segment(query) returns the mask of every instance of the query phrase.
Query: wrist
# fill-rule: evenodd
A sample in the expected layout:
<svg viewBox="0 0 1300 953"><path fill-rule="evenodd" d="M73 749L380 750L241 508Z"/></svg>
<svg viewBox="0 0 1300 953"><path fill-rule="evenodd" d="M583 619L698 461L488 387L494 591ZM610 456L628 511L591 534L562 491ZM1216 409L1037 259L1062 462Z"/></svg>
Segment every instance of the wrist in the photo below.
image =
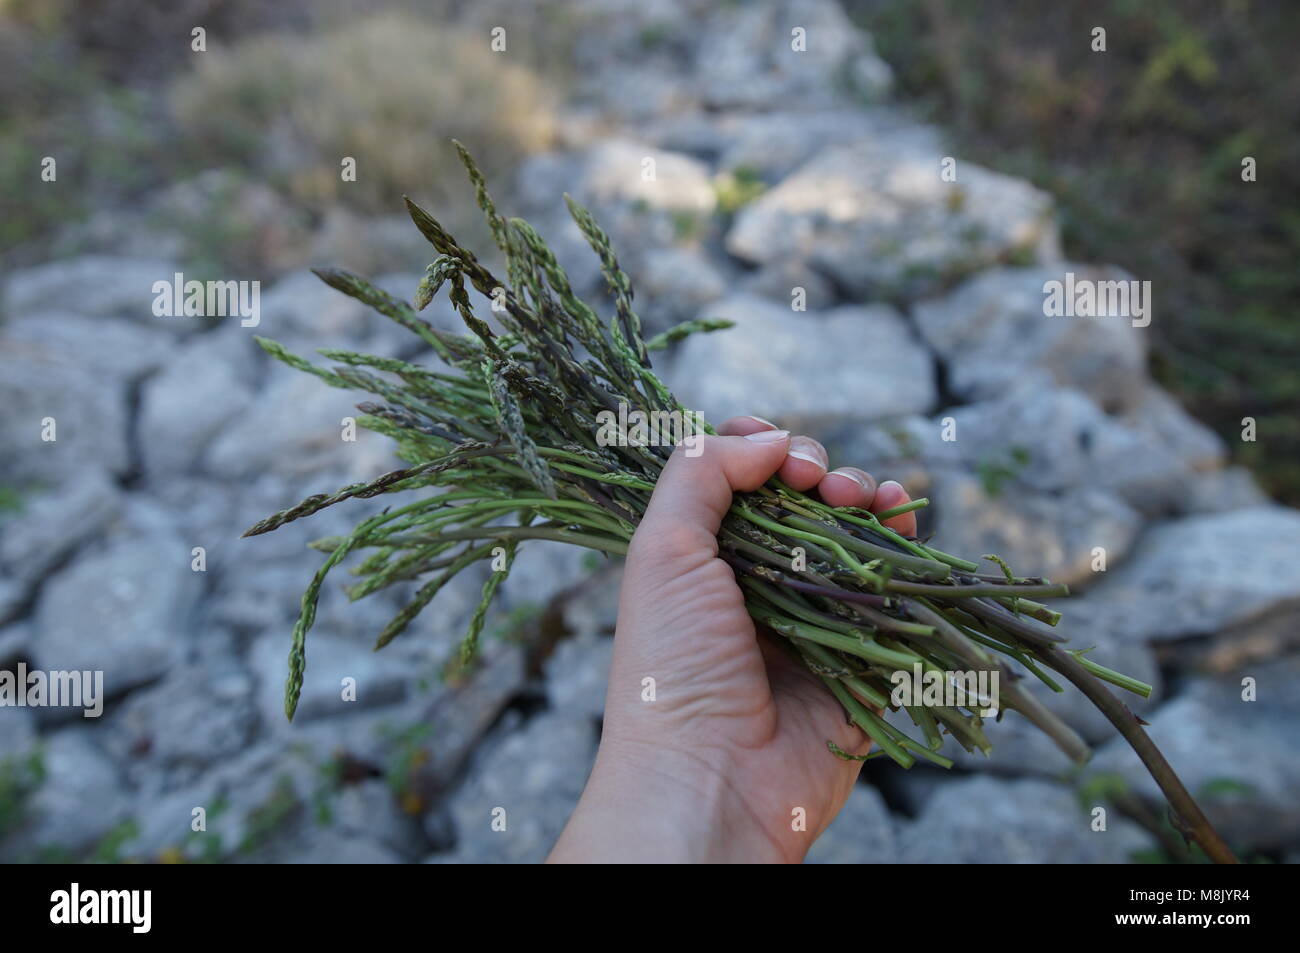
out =
<svg viewBox="0 0 1300 953"><path fill-rule="evenodd" d="M675 750L644 742L607 737L603 739L595 765L579 803L549 861L554 862L751 863L791 861L768 835L728 777L725 753Z"/></svg>

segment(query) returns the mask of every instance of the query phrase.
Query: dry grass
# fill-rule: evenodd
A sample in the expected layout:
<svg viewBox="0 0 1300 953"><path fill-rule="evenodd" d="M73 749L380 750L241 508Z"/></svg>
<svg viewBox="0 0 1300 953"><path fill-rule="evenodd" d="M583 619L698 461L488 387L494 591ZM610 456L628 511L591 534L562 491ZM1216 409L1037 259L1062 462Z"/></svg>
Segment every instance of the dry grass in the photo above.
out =
<svg viewBox="0 0 1300 953"><path fill-rule="evenodd" d="M197 58L196 68L180 77L171 93L172 110L187 139L187 146L219 161L242 165L303 203L318 206L338 201L357 209L392 211L393 198L407 192L433 193L436 202L455 202L452 192L443 193L444 172L459 178L451 137L467 142L499 174L528 152L547 146L553 134L552 93L508 53L492 53L483 33L467 34L435 26L431 20L387 12L360 24L307 36L275 34L252 37L226 50L214 47ZM357 159L357 181L342 182L340 162L345 155Z"/></svg>

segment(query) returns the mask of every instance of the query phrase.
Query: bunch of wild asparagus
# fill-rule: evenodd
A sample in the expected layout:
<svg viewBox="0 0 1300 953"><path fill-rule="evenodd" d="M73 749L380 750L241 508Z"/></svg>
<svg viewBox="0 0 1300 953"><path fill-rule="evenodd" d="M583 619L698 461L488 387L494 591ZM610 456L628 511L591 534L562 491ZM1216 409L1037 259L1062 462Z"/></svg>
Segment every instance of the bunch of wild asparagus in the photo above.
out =
<svg viewBox="0 0 1300 953"><path fill-rule="evenodd" d="M447 367L439 370L380 356L321 349L337 366L321 368L263 338L258 341L271 355L336 387L368 392L378 399L359 404L359 425L392 437L407 468L305 500L250 527L245 536L260 534L350 498L406 493L409 501L361 521L350 534L312 544L329 555L308 585L292 638L284 709L292 719L302 686L306 638L325 576L352 553L366 552L347 591L354 601L399 582L424 580L412 599L378 635L376 649L398 636L453 577L481 559L495 562L462 644L461 663L472 663L490 603L521 542L555 539L609 554L624 554L671 449L623 432L621 440L596 439L612 416L626 422L630 410L663 420L689 414L655 376L649 354L691 334L722 329L730 322L693 320L644 341L630 286L604 233L587 210L566 197L570 212L600 261L615 304L608 326L578 297L542 237L527 222L498 215L478 169L463 148L459 150L496 243L504 254L509 282L500 280L423 209L406 200L415 224L437 252L410 305L339 269L317 271L321 279L417 334ZM947 767L953 763L939 752L945 732L969 751L991 751L983 726L992 701L945 673L998 673L1001 710L1013 709L1036 725L1076 762L1090 753L1077 734L1027 691L1007 660L1061 692L1054 672L1084 691L1131 743L1169 798L1177 824L1216 860L1232 857L1134 716L1102 683L1147 695L1149 687L1062 647L1054 628L1061 615L1036 600L1066 594L1066 587L1016 575L996 556L997 573L890 530L882 520L926 503L922 500L883 514L833 507L773 480L756 492L737 495L719 534L720 555L732 566L755 621L781 635L842 704L849 719L876 742L870 757L887 756L907 768L919 758ZM876 712L895 707L890 689L896 672L931 674L956 691L955 703L903 705L921 735L914 739ZM454 334L435 328L417 315L443 286L470 333ZM482 295L499 323L497 332L472 307L469 288Z"/></svg>

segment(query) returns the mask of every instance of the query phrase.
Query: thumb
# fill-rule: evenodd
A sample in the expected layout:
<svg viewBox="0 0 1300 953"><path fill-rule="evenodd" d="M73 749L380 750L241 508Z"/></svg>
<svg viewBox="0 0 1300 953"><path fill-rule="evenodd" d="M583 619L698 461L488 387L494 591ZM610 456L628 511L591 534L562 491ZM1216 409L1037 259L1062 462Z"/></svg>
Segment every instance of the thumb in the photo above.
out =
<svg viewBox="0 0 1300 953"><path fill-rule="evenodd" d="M663 469L645 514L632 539L627 558L628 572L646 586L666 583L717 555L717 533L735 492L756 490L783 465L790 442L789 431L763 431L745 436L698 435L691 443L679 446Z"/></svg>

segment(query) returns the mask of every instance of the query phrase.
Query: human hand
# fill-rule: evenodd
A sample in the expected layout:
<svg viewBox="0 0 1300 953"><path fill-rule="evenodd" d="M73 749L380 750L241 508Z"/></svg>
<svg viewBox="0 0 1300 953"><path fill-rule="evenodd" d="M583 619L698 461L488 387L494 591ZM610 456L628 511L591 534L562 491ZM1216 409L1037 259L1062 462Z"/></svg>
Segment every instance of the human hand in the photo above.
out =
<svg viewBox="0 0 1300 953"><path fill-rule="evenodd" d="M718 436L702 436L702 451L691 457L679 447L665 467L627 554L600 749L582 798L550 857L550 862L797 862L844 805L862 764L837 758L825 746L829 740L851 754L865 754L871 745L817 678L772 637L757 632L730 566L718 557L717 532L736 491L754 491L775 473L794 490L816 490L825 503L882 512L910 501L904 489L894 481L879 484L863 470L847 467L829 471L826 449L806 436L792 436L759 417L736 417L721 425ZM917 533L914 513L886 520L886 525L909 537ZM655 700L643 700L643 679L654 678ZM796 808L803 808L806 830L795 830Z"/></svg>

